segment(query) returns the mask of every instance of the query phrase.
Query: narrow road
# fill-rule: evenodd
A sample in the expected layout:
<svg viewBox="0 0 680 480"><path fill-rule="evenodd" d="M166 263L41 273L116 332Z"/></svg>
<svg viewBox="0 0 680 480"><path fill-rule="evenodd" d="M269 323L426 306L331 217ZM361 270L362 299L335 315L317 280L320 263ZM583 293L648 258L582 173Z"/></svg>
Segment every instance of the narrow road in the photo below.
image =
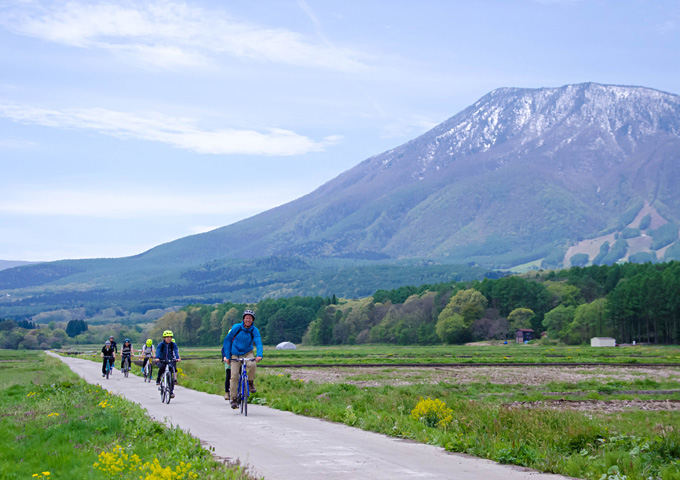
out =
<svg viewBox="0 0 680 480"><path fill-rule="evenodd" d="M86 360L62 357L49 353L64 362L76 373L90 383L96 384L143 406L153 418L179 426L215 449L216 456L233 459L239 459L241 463L250 466L251 472L268 480L308 479L323 480L341 479L386 480L421 478L426 479L487 480L495 479L512 480L563 480L568 477L541 473L519 467L500 465L493 462L464 455L447 453L442 448L405 441L322 420L300 416L259 405L249 405L249 414L246 418L235 410L231 410L222 397L195 391L178 386L175 391L177 397L169 404L162 404L155 384L144 383L143 378L132 375L126 379L118 369L108 380L101 377L101 364Z"/></svg>

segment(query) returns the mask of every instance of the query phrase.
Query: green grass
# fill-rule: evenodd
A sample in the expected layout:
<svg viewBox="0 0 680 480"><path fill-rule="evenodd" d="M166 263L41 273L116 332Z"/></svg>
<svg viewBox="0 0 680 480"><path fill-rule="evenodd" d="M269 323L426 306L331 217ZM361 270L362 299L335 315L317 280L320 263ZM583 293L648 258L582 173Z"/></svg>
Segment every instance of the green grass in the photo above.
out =
<svg viewBox="0 0 680 480"><path fill-rule="evenodd" d="M605 473L616 479L616 471L630 479L680 480L680 411L629 411L618 413L563 411L512 405L516 402L552 401L559 399L582 401L586 400L665 399L680 401L680 394L637 395L616 393L622 391L653 390L680 390L680 381L644 377L628 380L585 380L578 382L555 381L537 385L506 385L484 380L463 384L447 382L429 383L427 370L423 370L423 383L404 386L363 387L347 383L319 383L296 380L287 374L269 373L260 367L257 375L258 393L251 397L252 402L299 414L321 418L388 435L440 446L447 450L581 478L600 479ZM587 348L550 348L523 346L449 348L439 347L375 347L371 355L404 358L434 359L448 349L452 356L482 350L484 357L503 361L508 352L523 358L541 358L541 354L588 358L603 351L620 362L635 358L650 361L676 355L678 349L645 347L638 349L598 349L596 353ZM181 383L187 387L215 394L223 393L224 370L215 354L215 360L186 361L182 364ZM322 360L327 363L361 362L360 355L369 351L372 347L302 349L294 352L266 351L266 362ZM421 399L441 399L452 412L453 420L444 427L431 426L409 415ZM355 370L351 381L399 378L399 369L382 368L375 374ZM207 352L183 349L184 358L205 357ZM564 392L551 397L550 392Z"/></svg>
<svg viewBox="0 0 680 480"><path fill-rule="evenodd" d="M126 454L139 456L140 463L148 463L147 471L160 478L162 468L176 469L183 462L192 464L182 475L171 478L193 478L192 473L203 479L249 479L248 473L238 466L227 467L213 459L209 451L202 448L199 441L178 428L170 428L150 419L140 406L86 383L74 374L59 360L48 357L41 352L20 352L0 350L0 420L0 452L0 479L51 478L105 479L114 477L112 468L105 471L94 467L95 463L111 465L115 461L124 468L132 466L132 457L125 459L112 453L119 444ZM138 478L132 474L126 471L125 477Z"/></svg>

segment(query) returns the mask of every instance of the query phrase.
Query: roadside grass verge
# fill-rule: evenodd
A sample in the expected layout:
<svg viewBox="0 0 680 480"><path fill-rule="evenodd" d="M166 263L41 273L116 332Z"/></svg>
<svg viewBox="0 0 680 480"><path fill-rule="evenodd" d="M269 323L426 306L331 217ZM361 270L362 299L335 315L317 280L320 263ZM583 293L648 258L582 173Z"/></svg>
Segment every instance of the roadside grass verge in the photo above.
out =
<svg viewBox="0 0 680 480"><path fill-rule="evenodd" d="M572 393L575 399L607 400L640 396L612 395L617 390L680 388L678 382L644 379L603 383L588 381L575 383L553 382L550 386L502 385L484 382L457 385L445 382L402 386L363 387L346 383L319 383L294 380L287 374L273 374L258 368L257 379L258 393L251 396L251 402L295 413L329 420L396 437L439 446L449 451L465 453L503 463L526 466L542 471L595 480L651 479L680 480L680 411L632 411L604 413L553 410L548 408L531 408L511 403L555 399L544 394L556 388ZM183 362L179 380L185 387L221 395L224 387L224 370L219 361ZM429 399L443 402L445 409L451 409L450 420L431 422L427 416L411 415L419 402ZM669 399L669 395L648 395L645 399ZM676 394L671 397L680 400L680 396Z"/></svg>
<svg viewBox="0 0 680 480"><path fill-rule="evenodd" d="M0 350L0 360L11 360L3 363L0 369L0 446L0 478L7 479L44 478L55 479L163 478L180 480L192 478L242 480L251 479L246 470L237 465L226 466L214 459L209 451L201 447L200 442L178 428L166 426L149 418L140 406L83 381L60 361L35 351L25 354Z"/></svg>

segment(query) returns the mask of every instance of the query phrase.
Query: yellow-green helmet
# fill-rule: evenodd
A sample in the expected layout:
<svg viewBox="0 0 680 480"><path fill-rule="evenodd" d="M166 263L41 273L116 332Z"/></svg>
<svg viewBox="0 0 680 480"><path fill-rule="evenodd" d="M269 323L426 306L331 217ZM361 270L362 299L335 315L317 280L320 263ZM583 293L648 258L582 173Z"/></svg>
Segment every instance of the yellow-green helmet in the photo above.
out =
<svg viewBox="0 0 680 480"><path fill-rule="evenodd" d="M172 337L174 336L172 331L170 330L165 330L163 333L163 337Z"/></svg>
<svg viewBox="0 0 680 480"><path fill-rule="evenodd" d="M151 339L147 339L146 341L146 345L148 346L152 346L153 343Z"/></svg>

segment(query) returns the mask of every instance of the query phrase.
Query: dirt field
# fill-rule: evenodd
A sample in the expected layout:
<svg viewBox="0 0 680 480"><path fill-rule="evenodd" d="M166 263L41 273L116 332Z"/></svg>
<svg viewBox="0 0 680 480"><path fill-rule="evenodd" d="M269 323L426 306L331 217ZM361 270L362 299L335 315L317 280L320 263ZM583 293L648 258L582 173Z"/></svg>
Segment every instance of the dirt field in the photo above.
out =
<svg viewBox="0 0 680 480"><path fill-rule="evenodd" d="M318 383L346 383L364 387L377 387L386 385L399 386L410 385L424 382L433 383L444 382L454 384L486 382L493 384L508 385L545 386L545 393L558 395L579 394L575 392L558 392L553 390L551 382L575 383L592 380L604 382L623 381L629 382L649 378L659 381L673 381L680 382L680 367L653 367L655 368L606 366L590 367L505 367L501 368L489 367L440 367L420 368L416 367L394 368L387 367L365 368L312 368L268 369L267 373L276 374L290 374L293 379ZM583 411L617 412L629 409L644 410L680 410L680 402L668 400L611 400L606 401L594 400L574 401L557 399L538 402L515 402L509 405L517 407L567 409Z"/></svg>

